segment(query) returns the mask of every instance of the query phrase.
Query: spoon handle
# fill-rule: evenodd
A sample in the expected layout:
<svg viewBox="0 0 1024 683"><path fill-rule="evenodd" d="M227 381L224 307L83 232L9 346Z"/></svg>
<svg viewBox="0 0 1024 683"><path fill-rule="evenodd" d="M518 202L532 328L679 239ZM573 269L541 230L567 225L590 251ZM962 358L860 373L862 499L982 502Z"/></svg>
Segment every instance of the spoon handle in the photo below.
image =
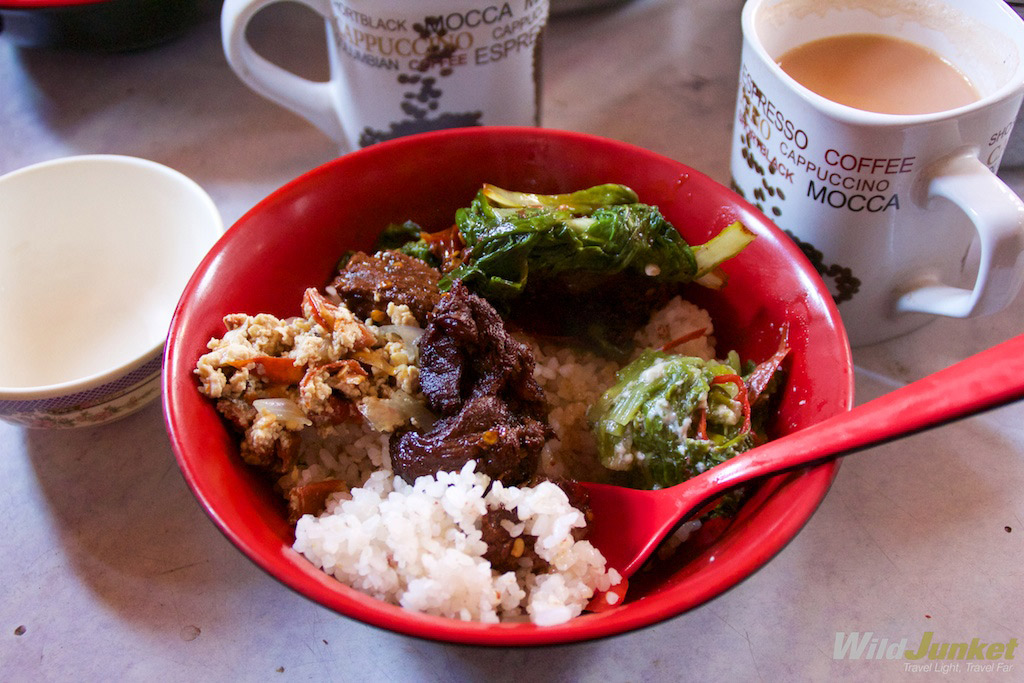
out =
<svg viewBox="0 0 1024 683"><path fill-rule="evenodd" d="M712 498L735 486L755 479L857 451L1024 398L1024 335L1020 335L903 387L808 428L776 439L732 459L709 471L699 487L702 500Z"/></svg>

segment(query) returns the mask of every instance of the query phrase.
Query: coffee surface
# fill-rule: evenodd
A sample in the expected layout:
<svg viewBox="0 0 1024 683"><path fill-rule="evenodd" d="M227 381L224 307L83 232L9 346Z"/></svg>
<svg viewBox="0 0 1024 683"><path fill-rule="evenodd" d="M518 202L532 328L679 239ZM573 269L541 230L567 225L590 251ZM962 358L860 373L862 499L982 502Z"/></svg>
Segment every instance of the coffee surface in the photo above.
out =
<svg viewBox="0 0 1024 683"><path fill-rule="evenodd" d="M780 67L805 87L835 102L862 110L891 114L924 114L949 110L979 100L981 95L964 74L948 61L933 51L918 44L884 35L864 34L845 34L818 39L789 50L778 59Z"/></svg>

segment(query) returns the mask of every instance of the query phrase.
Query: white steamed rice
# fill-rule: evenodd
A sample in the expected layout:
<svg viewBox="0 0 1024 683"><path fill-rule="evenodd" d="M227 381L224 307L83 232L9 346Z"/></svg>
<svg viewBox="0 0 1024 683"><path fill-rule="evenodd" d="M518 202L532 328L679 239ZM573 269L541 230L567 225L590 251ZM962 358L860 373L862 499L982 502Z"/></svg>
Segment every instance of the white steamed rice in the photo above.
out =
<svg viewBox="0 0 1024 683"><path fill-rule="evenodd" d="M606 573L604 557L587 541L574 541L572 530L586 525L582 513L571 506L563 490L548 481L531 488L504 487L483 474L475 472L471 461L459 472L440 472L435 476L419 477L413 485L383 471L375 472L364 486L332 498L325 513L317 517L306 515L297 522L295 548L318 567L355 589L408 609L451 618L489 622L527 617L539 625L562 623L579 614L596 590L606 590L619 580L614 570ZM534 551L557 571L537 574L526 566L514 572L497 573L483 556L488 547L482 539L481 520L486 511L502 508L516 511L521 522L511 527L512 536L536 535Z"/></svg>

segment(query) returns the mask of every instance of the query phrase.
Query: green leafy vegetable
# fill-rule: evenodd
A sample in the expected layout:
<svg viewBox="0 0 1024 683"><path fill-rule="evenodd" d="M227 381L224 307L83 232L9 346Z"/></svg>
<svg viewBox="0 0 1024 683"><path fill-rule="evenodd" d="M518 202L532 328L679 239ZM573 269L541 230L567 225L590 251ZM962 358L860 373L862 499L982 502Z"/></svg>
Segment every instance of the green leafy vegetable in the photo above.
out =
<svg viewBox="0 0 1024 683"><path fill-rule="evenodd" d="M407 221L400 224L395 223L389 224L379 236L375 246L375 250L397 250L424 261L435 267L439 266L439 261L431 252L430 245L422 237L423 232L421 226L413 221Z"/></svg>
<svg viewBox="0 0 1024 683"><path fill-rule="evenodd" d="M587 413L596 438L601 464L609 469L627 473L630 484L639 488L659 488L672 486L703 472L750 448L763 437L753 428L759 421L756 413L765 403L761 394L751 395L737 355L733 353L725 360L705 360L647 349L634 361L618 372L617 381ZM757 367L747 367L746 376L757 371ZM779 368L776 361L773 373Z"/></svg>
<svg viewBox="0 0 1024 683"><path fill-rule="evenodd" d="M463 248L456 265L442 277L441 286L445 290L458 278L477 293L493 301L512 300L524 292L529 278L545 281L555 278L568 285L570 291L587 291L622 273L642 276L653 283L684 283L695 279L711 287L724 285L724 277L717 269L722 262L738 254L755 236L738 221L704 244L692 249L657 208L640 202L634 190L619 184L604 184L570 193L547 195L509 191L486 183L468 207L456 211L456 226ZM392 248L437 264L437 256L415 223L389 226L378 241L378 248Z"/></svg>
<svg viewBox="0 0 1024 683"><path fill-rule="evenodd" d="M423 231L420 225L410 220L400 224L396 223L392 223L385 227L377 239L376 248L379 250L386 250L397 249L410 242L414 242L420 240Z"/></svg>
<svg viewBox="0 0 1024 683"><path fill-rule="evenodd" d="M692 249L656 207L640 202L635 191L621 184L604 184L569 193L545 195L510 191L486 183L468 207L457 210L453 227L433 234L418 233L415 224L388 227L378 247L397 248L442 270L439 287L446 292L457 279L526 329L548 336L571 339L609 357L624 359L632 352L634 332L646 322L652 309L670 299L674 287L693 281L709 287L721 287L726 279L719 264L740 252L755 236L737 221L703 244Z"/></svg>
<svg viewBox="0 0 1024 683"><path fill-rule="evenodd" d="M530 277L544 281L554 278L567 282L570 290L584 291L598 287L604 279L626 272L645 276L655 283L683 283L710 274L724 260L736 254L752 239L754 235L737 223L704 248L698 248L701 260L656 207L640 203L632 189L621 185L606 184L567 194L545 195L512 192L486 184L468 208L458 210L455 220L466 251L463 262L442 279L442 288L461 278L474 291L492 300L510 300L522 294Z"/></svg>
<svg viewBox="0 0 1024 683"><path fill-rule="evenodd" d="M693 279L700 284L713 289L717 289L725 285L725 277L718 267L722 263L739 253L755 236L741 223L737 221L729 225L708 241L693 249L694 257L697 267L697 272Z"/></svg>
<svg viewBox="0 0 1024 683"><path fill-rule="evenodd" d="M611 205L634 204L640 202L637 194L627 186L609 183L592 187L588 189L565 194L543 195L510 191L502 189L490 184L485 184L480 192L495 206L509 208L542 207L557 208L584 213Z"/></svg>

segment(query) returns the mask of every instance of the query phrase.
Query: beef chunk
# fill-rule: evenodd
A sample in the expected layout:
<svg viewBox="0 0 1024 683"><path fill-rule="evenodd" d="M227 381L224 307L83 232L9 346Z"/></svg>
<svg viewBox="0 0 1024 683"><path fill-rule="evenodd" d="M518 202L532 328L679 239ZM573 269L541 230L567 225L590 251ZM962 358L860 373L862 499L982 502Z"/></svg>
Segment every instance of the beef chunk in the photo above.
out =
<svg viewBox="0 0 1024 683"><path fill-rule="evenodd" d="M435 309L420 341L420 385L430 407L442 415L454 414L472 396L497 396L509 403L513 411L540 420L546 419L547 407L543 392L533 377L535 362L529 348L510 336L501 318L488 301L472 293L458 280Z"/></svg>
<svg viewBox="0 0 1024 683"><path fill-rule="evenodd" d="M361 252L355 253L331 283L351 311L361 318L368 318L374 310L385 310L387 303L406 304L421 324L442 297L437 285L439 277L438 271L420 260L396 251L381 251L371 256Z"/></svg>
<svg viewBox="0 0 1024 683"><path fill-rule="evenodd" d="M432 475L439 471L457 471L471 459L478 462L477 470L508 485L518 484L530 478L537 468L539 455L549 433L547 424L531 417L512 413L508 404L493 396L479 396L469 400L457 414L439 419L426 433L407 432L388 442L393 471L408 482L413 482L418 476Z"/></svg>
<svg viewBox="0 0 1024 683"><path fill-rule="evenodd" d="M520 520L516 512L501 508L487 511L482 518L482 540L487 544L487 549L483 556L491 564L491 568L501 573L518 570L524 563L537 572L544 572L548 566L547 562L540 558L535 551L536 536L522 534L514 538L502 523L518 524Z"/></svg>
<svg viewBox="0 0 1024 683"><path fill-rule="evenodd" d="M393 436L389 445L393 471L407 481L442 470L459 470L469 459L478 461L478 470L508 485L518 484L530 478L536 469L541 448L551 432L546 420L547 406L543 393L533 376L534 360L528 347L514 340L508 333L499 315L487 301L473 294L460 282L455 282L433 312L420 340L420 385L429 405L440 417L426 433L408 432Z"/></svg>

